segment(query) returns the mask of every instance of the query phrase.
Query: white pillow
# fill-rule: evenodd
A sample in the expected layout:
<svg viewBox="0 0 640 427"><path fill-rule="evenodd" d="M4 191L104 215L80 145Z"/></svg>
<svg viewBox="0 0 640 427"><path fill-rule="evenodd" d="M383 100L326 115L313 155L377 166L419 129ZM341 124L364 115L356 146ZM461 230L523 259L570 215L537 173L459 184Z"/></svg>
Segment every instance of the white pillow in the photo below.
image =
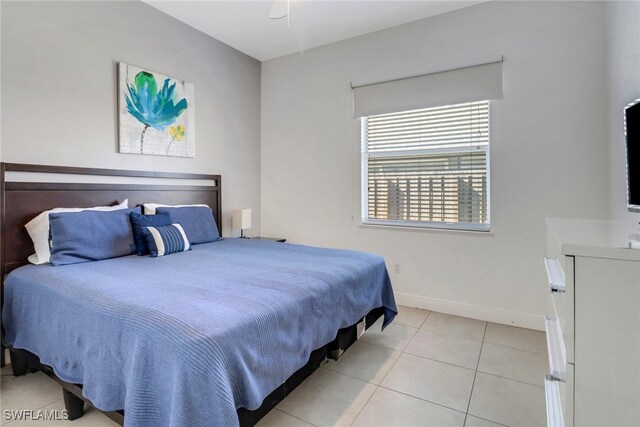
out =
<svg viewBox="0 0 640 427"><path fill-rule="evenodd" d="M156 209L159 207L170 207L174 208L181 207L187 207L194 206L205 207L209 208L209 206L205 204L198 204L176 205L157 204L153 203L145 203L143 204L144 210L144 214L147 215L155 215L156 213Z"/></svg>
<svg viewBox="0 0 640 427"><path fill-rule="evenodd" d="M36 265L48 263L50 258L49 225L49 213L56 212L78 212L86 210L110 211L128 208L128 199L126 199L118 205L112 206L102 206L87 208L56 208L49 210L43 212L28 222L25 226L33 242L36 253L28 257L29 262Z"/></svg>

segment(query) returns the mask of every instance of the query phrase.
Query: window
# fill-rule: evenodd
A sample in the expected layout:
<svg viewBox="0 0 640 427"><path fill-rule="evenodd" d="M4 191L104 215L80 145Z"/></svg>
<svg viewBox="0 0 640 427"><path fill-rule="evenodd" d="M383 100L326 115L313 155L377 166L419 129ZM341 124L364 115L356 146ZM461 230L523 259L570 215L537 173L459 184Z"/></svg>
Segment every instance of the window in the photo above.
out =
<svg viewBox="0 0 640 427"><path fill-rule="evenodd" d="M369 224L442 228L489 231L489 101L480 101L432 108L362 117L362 208L363 224Z"/></svg>

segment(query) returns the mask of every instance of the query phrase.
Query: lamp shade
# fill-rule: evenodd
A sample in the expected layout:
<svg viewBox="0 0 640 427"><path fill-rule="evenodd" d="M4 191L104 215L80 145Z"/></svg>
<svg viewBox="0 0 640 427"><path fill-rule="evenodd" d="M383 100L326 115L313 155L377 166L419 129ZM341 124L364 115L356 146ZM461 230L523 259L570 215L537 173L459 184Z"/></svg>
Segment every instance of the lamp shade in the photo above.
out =
<svg viewBox="0 0 640 427"><path fill-rule="evenodd" d="M243 230L251 228L251 208L244 208L240 209L234 209L232 220L233 224L233 228Z"/></svg>

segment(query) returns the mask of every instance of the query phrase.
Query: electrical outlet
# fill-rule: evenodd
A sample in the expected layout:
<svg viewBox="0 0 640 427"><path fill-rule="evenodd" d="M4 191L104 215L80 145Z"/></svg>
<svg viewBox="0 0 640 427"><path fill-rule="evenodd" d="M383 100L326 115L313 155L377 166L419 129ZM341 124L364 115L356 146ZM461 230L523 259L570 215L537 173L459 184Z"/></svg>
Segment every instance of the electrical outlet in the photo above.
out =
<svg viewBox="0 0 640 427"><path fill-rule="evenodd" d="M394 273L399 274L401 273L400 266L400 264L398 263L394 263Z"/></svg>

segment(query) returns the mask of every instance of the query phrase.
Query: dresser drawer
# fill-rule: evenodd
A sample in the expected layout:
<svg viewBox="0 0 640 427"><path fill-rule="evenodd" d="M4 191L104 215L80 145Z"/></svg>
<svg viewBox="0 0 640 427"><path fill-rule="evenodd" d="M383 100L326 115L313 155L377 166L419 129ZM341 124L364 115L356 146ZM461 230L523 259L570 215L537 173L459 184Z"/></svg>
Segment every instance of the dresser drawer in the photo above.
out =
<svg viewBox="0 0 640 427"><path fill-rule="evenodd" d="M566 292L566 281L565 274L559 259L557 258L544 257L544 262L547 274L548 282L551 292Z"/></svg>
<svg viewBox="0 0 640 427"><path fill-rule="evenodd" d="M554 379L560 381L565 381L566 379L567 362L565 345L560 321L556 318L547 317L545 319L545 328L549 363L550 375Z"/></svg>
<svg viewBox="0 0 640 427"><path fill-rule="evenodd" d="M560 259L544 257L544 262L547 273L547 283L545 289L548 295L547 312L547 317L558 321L564 343L567 362L573 363L573 327L574 321L573 305L574 291L573 280L574 257L563 257Z"/></svg>
<svg viewBox="0 0 640 427"><path fill-rule="evenodd" d="M567 382L558 381L549 375L545 376L545 402L547 413L547 422L549 427L560 426L574 427L574 366L571 364L567 364Z"/></svg>
<svg viewBox="0 0 640 427"><path fill-rule="evenodd" d="M554 380L551 376L547 375L544 382L547 419L547 423L548 427L564 427L564 414L563 401L560 389L560 385L558 381Z"/></svg>
<svg viewBox="0 0 640 427"><path fill-rule="evenodd" d="M548 317L557 318L562 322L564 322L566 317L565 300L566 290L567 289L564 271L558 259L545 257L544 259L544 263L547 274L547 280L546 291L549 296L549 300L547 312Z"/></svg>

